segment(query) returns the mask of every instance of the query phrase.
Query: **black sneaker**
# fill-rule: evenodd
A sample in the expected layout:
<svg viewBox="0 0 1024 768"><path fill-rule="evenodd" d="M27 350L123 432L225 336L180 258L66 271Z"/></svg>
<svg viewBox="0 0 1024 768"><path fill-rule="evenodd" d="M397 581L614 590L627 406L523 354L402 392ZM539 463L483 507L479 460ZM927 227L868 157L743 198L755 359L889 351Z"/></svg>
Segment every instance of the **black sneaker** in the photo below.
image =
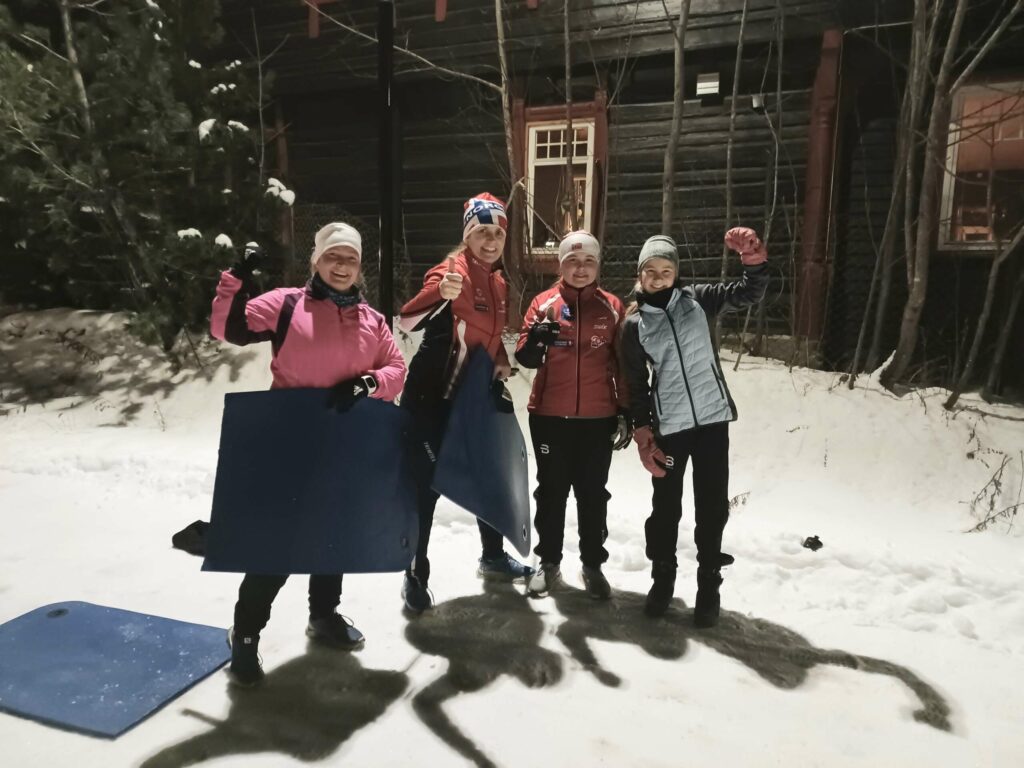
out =
<svg viewBox="0 0 1024 768"><path fill-rule="evenodd" d="M664 616L671 602L674 592L676 570L675 565L655 562L652 567L652 573L653 583L647 597L644 610L646 615L654 618Z"/></svg>
<svg viewBox="0 0 1024 768"><path fill-rule="evenodd" d="M713 627L718 623L720 615L720 597L719 588L723 581L719 569L706 569L698 568L697 576L698 586L693 619L695 627L703 629Z"/></svg>
<svg viewBox="0 0 1024 768"><path fill-rule="evenodd" d="M533 575L535 569L520 562L503 551L500 556L492 558L480 557L477 573L481 578L506 581L528 578Z"/></svg>
<svg viewBox="0 0 1024 768"><path fill-rule="evenodd" d="M263 680L265 674L262 668L258 652L259 635L245 636L236 637L232 627L228 632L227 642L231 651L231 661L228 671L230 678L235 684L246 687L254 686Z"/></svg>
<svg viewBox="0 0 1024 768"><path fill-rule="evenodd" d="M587 594L592 598L598 600L608 600L611 596L611 588L606 578L602 572L600 566L594 567L583 565L581 571L581 575Z"/></svg>
<svg viewBox="0 0 1024 768"><path fill-rule="evenodd" d="M406 571L404 578L401 594L406 608L410 613L419 614L433 607L433 601L432 596L425 582L421 582L411 571Z"/></svg>
<svg viewBox="0 0 1024 768"><path fill-rule="evenodd" d="M360 647L364 642L364 635L346 618L336 613L332 614L326 617L315 619L311 618L306 629L306 635L314 641L331 647L349 650Z"/></svg>
<svg viewBox="0 0 1024 768"><path fill-rule="evenodd" d="M542 562L539 568L530 578L528 582L528 592L532 595L538 595L545 594L554 589L561 583L560 564Z"/></svg>

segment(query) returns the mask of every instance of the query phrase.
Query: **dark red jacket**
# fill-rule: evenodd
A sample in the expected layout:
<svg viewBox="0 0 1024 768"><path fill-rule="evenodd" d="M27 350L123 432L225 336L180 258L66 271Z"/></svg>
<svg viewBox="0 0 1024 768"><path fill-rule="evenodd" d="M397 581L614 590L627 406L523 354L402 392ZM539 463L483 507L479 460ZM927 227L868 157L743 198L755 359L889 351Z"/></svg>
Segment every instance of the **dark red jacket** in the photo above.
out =
<svg viewBox="0 0 1024 768"><path fill-rule="evenodd" d="M409 405L419 402L428 405L451 396L457 384L469 350L477 346L484 347L496 363L508 363L508 358L502 342L502 334L507 321L507 284L499 269L477 259L466 248L455 257L455 270L464 277L462 293L451 302L440 297L439 284L448 270L448 258L427 272L421 291L401 308L399 326L406 331L423 330L424 334L420 347L410 363L402 401Z"/></svg>
<svg viewBox="0 0 1024 768"><path fill-rule="evenodd" d="M617 349L618 333L625 314L622 302L615 296L592 284L582 289L576 289L561 282L535 297L525 315L516 350L516 360L525 367L538 368L528 407L533 414L552 416L598 418L612 416L626 407L627 399L624 382L619 373ZM547 319L551 309L560 326L559 339L546 349L528 339L530 326Z"/></svg>

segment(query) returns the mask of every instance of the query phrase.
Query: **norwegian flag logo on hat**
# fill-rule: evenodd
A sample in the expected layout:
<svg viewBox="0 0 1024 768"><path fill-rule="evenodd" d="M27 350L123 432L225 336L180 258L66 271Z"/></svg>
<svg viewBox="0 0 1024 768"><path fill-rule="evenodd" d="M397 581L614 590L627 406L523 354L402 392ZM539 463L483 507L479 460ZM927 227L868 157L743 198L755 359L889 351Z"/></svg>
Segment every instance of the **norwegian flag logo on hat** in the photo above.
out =
<svg viewBox="0 0 1024 768"><path fill-rule="evenodd" d="M466 201L464 205L463 226L463 236L464 240L474 229L480 226L491 225L497 225L507 231L508 225L506 210L504 204L498 199L486 191Z"/></svg>

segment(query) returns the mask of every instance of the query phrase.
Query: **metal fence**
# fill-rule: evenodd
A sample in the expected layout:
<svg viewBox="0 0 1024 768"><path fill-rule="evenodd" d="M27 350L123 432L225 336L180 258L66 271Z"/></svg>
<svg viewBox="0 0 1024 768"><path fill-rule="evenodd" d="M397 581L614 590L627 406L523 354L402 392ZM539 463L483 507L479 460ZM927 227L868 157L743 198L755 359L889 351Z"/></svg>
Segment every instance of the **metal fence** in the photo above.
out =
<svg viewBox="0 0 1024 768"><path fill-rule="evenodd" d="M316 232L327 223L342 221L353 226L361 235L363 256L361 281L364 294L370 304L382 311L379 292L380 270L379 250L380 246L378 221L374 218L356 216L333 204L308 203L295 206L292 213L292 229L291 274L296 275L307 275L309 270L309 258L312 251ZM396 312L404 298L408 296L412 270L406 249L400 244L395 248L393 269L395 302L397 306L392 308L392 313Z"/></svg>

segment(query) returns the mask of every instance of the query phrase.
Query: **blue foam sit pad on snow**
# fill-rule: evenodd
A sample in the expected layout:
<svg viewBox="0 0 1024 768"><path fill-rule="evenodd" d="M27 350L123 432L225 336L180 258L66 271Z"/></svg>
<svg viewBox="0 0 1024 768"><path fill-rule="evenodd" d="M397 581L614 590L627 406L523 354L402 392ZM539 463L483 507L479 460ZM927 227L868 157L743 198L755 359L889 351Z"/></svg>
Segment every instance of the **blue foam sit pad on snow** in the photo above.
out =
<svg viewBox="0 0 1024 768"><path fill-rule="evenodd" d="M369 398L360 399L344 414L327 407L328 390L305 388L226 394L210 528L207 535L204 570L270 574L319 574L393 572L407 569L417 551L418 523L415 489L408 467L407 434L412 417L391 403Z"/></svg>
<svg viewBox="0 0 1024 768"><path fill-rule="evenodd" d="M433 489L495 528L524 556L529 556L531 535L529 481L526 443L515 414L503 412L498 406L492 390L493 362L484 350L478 349L472 353L453 401L450 416L434 474Z"/></svg>
<svg viewBox="0 0 1024 768"><path fill-rule="evenodd" d="M82 602L73 601L44 606L0 625L0 710L93 735L116 737L225 664L230 657L225 629L175 620Z"/></svg>

